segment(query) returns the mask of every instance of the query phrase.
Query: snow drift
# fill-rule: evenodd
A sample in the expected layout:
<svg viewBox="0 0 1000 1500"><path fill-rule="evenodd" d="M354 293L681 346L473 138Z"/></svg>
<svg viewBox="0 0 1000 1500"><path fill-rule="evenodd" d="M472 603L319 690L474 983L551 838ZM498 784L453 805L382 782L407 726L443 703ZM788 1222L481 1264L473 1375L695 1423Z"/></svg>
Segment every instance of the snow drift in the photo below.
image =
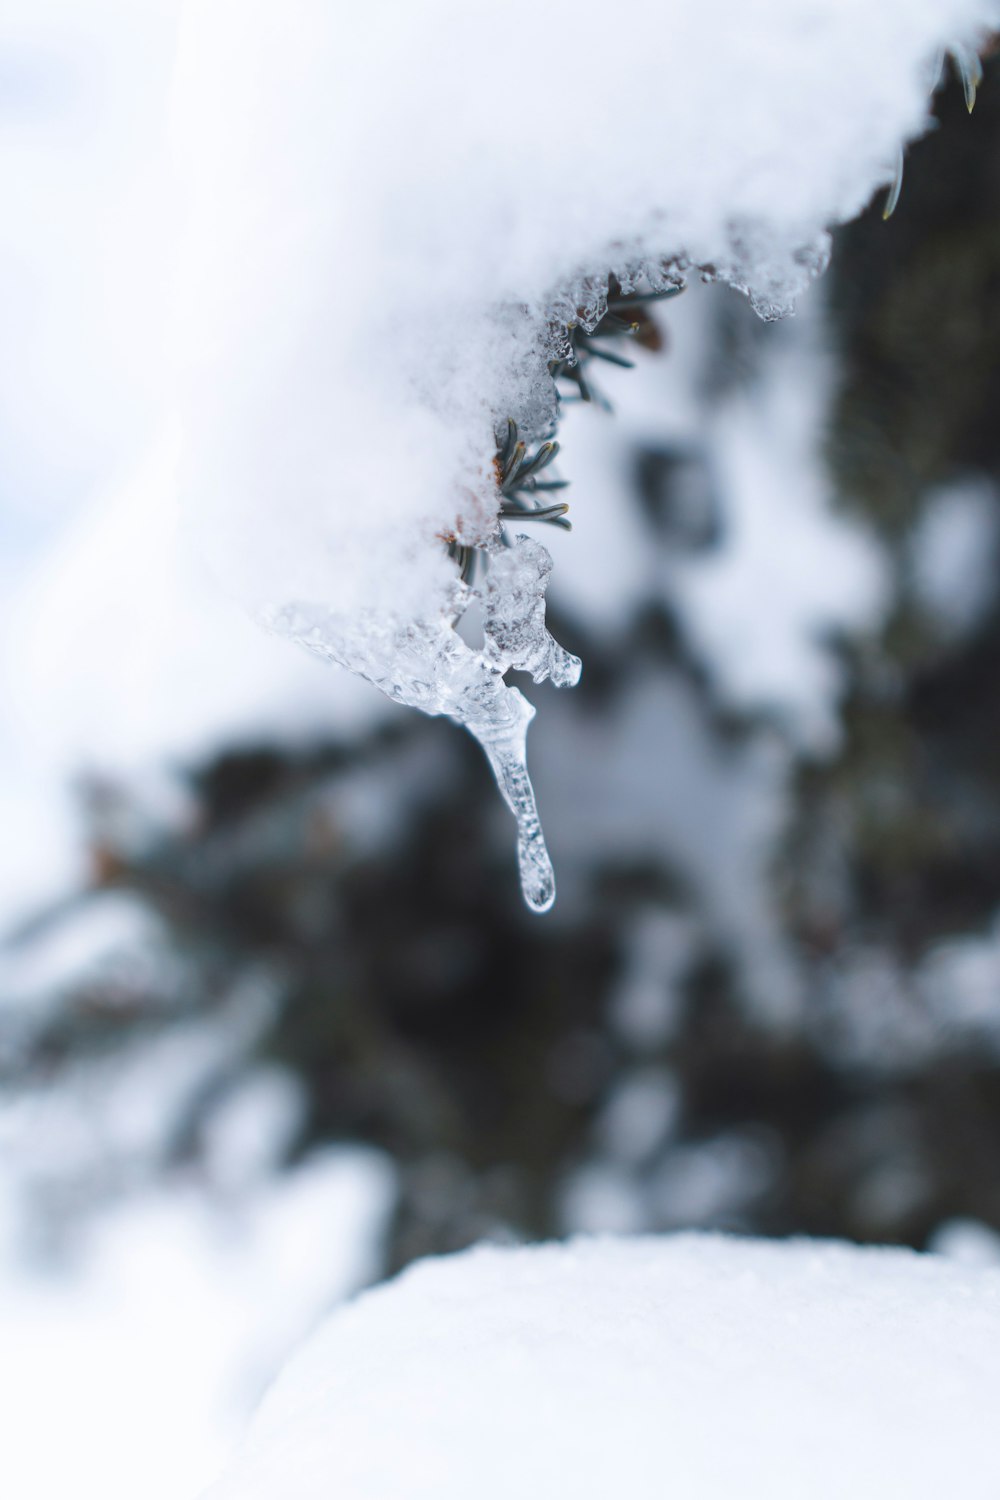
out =
<svg viewBox="0 0 1000 1500"><path fill-rule="evenodd" d="M997 1382L1000 1378L1000 1273L904 1251L805 1241L776 1243L683 1234L675 1238L591 1241L513 1250L482 1249L424 1263L331 1317L291 1363L265 1399L240 1456L209 1500L425 1500L508 1500L513 1495L640 1500L696 1495L701 1500L883 1500L890 1495L925 1500L959 1492L967 1500L1000 1494L1000 1454L994 1436Z"/></svg>

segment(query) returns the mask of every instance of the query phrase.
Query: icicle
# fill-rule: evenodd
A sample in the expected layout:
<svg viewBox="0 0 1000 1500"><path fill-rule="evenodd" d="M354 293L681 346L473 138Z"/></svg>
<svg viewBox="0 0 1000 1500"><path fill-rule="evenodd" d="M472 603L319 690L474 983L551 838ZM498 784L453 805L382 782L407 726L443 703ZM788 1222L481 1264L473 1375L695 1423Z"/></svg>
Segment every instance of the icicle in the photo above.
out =
<svg viewBox="0 0 1000 1500"><path fill-rule="evenodd" d="M539 817L527 765L526 734L535 710L517 689L507 689L504 702L511 713L510 722L469 722L465 725L481 745L487 756L499 789L517 822L517 848L521 888L526 903L532 911L540 914L549 910L554 903L556 891L554 874Z"/></svg>
<svg viewBox="0 0 1000 1500"><path fill-rule="evenodd" d="M341 664L367 678L394 700L434 714L446 714L469 730L484 749L502 795L517 821L517 845L522 893L531 911L546 912L555 900L555 881L527 768L526 735L535 710L517 689L505 684L504 675L511 669L529 672L536 683L549 678L558 686L573 686L579 679L582 663L555 641L546 628L544 595L552 565L547 549L525 536L518 536L509 547L497 540L489 551L489 568L481 596L484 613L484 648L477 652L464 643L453 628L474 592L456 579L450 608L438 618L404 623L371 614L350 618L326 607L301 602L262 613L262 624L328 660Z"/></svg>
<svg viewBox="0 0 1000 1500"><path fill-rule="evenodd" d="M957 43L950 49L961 81L967 110L971 114L975 106L978 90L983 78L983 69L978 53L972 48Z"/></svg>
<svg viewBox="0 0 1000 1500"><path fill-rule="evenodd" d="M521 534L509 548L497 543L492 550L483 595L485 643L481 659L498 675L513 669L529 672L536 683L549 678L558 686L574 686L579 679L582 663L559 645L546 629L544 594L553 563L546 548ZM502 697L492 701L488 715L455 713L484 748L501 793L517 820L521 889L528 907L540 914L550 909L555 899L555 880L527 768L526 735L535 710L517 689L505 687Z"/></svg>
<svg viewBox="0 0 1000 1500"><path fill-rule="evenodd" d="M889 187L883 209L882 217L886 222L893 214L898 204L902 188L904 169L904 153L901 146L898 151L892 180Z"/></svg>

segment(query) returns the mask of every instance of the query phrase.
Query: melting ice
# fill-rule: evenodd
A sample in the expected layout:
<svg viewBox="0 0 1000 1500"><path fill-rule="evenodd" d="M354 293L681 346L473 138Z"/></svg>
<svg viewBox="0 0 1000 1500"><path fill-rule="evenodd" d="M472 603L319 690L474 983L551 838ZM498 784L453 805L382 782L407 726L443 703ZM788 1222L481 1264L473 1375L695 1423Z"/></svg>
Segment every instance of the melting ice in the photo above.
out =
<svg viewBox="0 0 1000 1500"><path fill-rule="evenodd" d="M445 714L466 727L484 748L500 791L517 822L517 848L522 892L529 908L542 914L555 900L555 881L527 768L526 735L535 710L518 689L505 683L505 674L512 670L529 672L536 684L550 678L556 686L574 686L580 678L581 661L556 642L545 626L545 591L553 562L544 546L520 534L510 543L496 536L485 550L488 566L482 588L474 589L456 579L448 612L435 619L401 623L374 616L346 616L323 606L301 603L267 611L263 617L268 627L324 657L363 675L395 700L434 715ZM484 612L484 645L480 651L468 646L453 628L476 596Z"/></svg>

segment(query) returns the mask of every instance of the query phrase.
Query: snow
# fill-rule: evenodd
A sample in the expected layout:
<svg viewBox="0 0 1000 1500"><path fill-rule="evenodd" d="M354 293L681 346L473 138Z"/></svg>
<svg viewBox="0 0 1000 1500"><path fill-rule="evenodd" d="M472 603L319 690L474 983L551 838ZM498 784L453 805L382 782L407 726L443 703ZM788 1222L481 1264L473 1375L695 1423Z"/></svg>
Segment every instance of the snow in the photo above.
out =
<svg viewBox="0 0 1000 1500"><path fill-rule="evenodd" d="M767 344L756 380L719 401L707 421L717 455L715 481L723 497L727 544L696 556L676 570L677 599L725 700L738 709L769 708L789 722L797 739L813 753L832 750L840 733L835 711L839 666L823 646L831 635L872 625L884 607L889 589L876 552L860 527L837 515L822 458L831 383L828 357L824 356L818 318L798 318Z"/></svg>
<svg viewBox="0 0 1000 1500"><path fill-rule="evenodd" d="M371 1275L393 1194L391 1168L377 1152L343 1148L314 1156L277 1183L268 1179L221 1208L194 1182L173 1182L138 1194L99 1217L72 1260L47 1264L37 1245L21 1247L13 1231L19 1221L6 1179L0 1175L0 1402L4 1415L3 1473L6 1492L31 1500L78 1492L111 1500L193 1500L222 1468L248 1411L293 1344L334 1302L357 1289Z"/></svg>
<svg viewBox="0 0 1000 1500"><path fill-rule="evenodd" d="M266 0L198 0L184 8L174 93L173 143L184 215L173 340L182 494L219 572L272 626L374 681L397 700L453 716L483 741L517 817L528 904L546 910L554 893L541 844L523 755L530 710L503 678L516 661L497 662L467 646L451 628L471 601L443 540L490 551L501 496L493 463L497 425L512 418L529 446L551 435L557 414L549 363L569 355L568 326L592 330L605 310L608 272L629 288L683 284L691 264L746 292L765 318L785 313L827 258L827 225L853 216L893 173L902 144L923 129L941 48L974 45L999 12L993 0L915 0L872 7L861 0L768 0L761 4L636 0L618 65L603 68L570 122L563 120L567 78L587 66L605 26L604 9L570 0L514 0L472 7L442 0L417 7L395 0L361 8L293 0L278 13ZM752 477L755 491L775 481L767 468Z"/></svg>
<svg viewBox="0 0 1000 1500"><path fill-rule="evenodd" d="M1000 1234L975 1219L958 1218L947 1221L939 1226L932 1237L931 1246L934 1252L967 1265L1000 1267Z"/></svg>
<svg viewBox="0 0 1000 1500"><path fill-rule="evenodd" d="M982 932L952 936L932 944L914 968L870 943L848 944L831 965L828 985L814 991L805 1020L829 1056L835 1057L841 1065L863 1074L901 1074L928 1066L933 1059L974 1053L993 1060L1000 1054L1000 1015L996 1004L1000 982L1000 915L995 914Z"/></svg>
<svg viewBox="0 0 1000 1500"><path fill-rule="evenodd" d="M86 872L79 837L80 812L72 789L82 775L142 787L145 805L170 799L169 821L184 814L180 772L228 745L261 742L295 748L324 737L346 741L397 710L355 677L326 675L319 664L255 628L197 567L178 533L173 446L157 443L125 479L100 493L57 530L0 602L0 811L10 835L0 850L0 931L79 882Z"/></svg>
<svg viewBox="0 0 1000 1500"><path fill-rule="evenodd" d="M609 1022L620 1040L634 1051L653 1051L676 1036L682 1016L682 982L698 953L696 922L683 915L653 906L639 909L629 922L624 949L624 970L610 999Z"/></svg>
<svg viewBox="0 0 1000 1500"><path fill-rule="evenodd" d="M663 1067L646 1066L633 1071L610 1094L598 1123L598 1130L605 1152L625 1162L640 1162L653 1156L676 1124L681 1109L681 1088L674 1074Z"/></svg>
<svg viewBox="0 0 1000 1500"><path fill-rule="evenodd" d="M228 743L260 736L294 743L318 734L350 734L392 708L345 674L340 682L259 632L199 576L177 539L174 440L165 418L165 330L170 318L177 215L166 150L167 104L181 0L4 0L0 15L0 307L5 336L0 353L0 817L6 834L0 852L0 932L78 884L86 875L72 785L81 773L143 778L164 759L190 763Z"/></svg>
<svg viewBox="0 0 1000 1500"><path fill-rule="evenodd" d="M39 1027L58 1012L72 993L102 994L105 1004L125 1003L137 993L164 1002L176 1001L186 977L183 964L172 950L167 926L135 893L111 890L98 892L88 904L64 912L0 949L0 1058L19 1027Z"/></svg>
<svg viewBox="0 0 1000 1500"><path fill-rule="evenodd" d="M969 480L933 491L926 499L925 507L911 542L911 565L917 595L949 644L970 634L983 620L995 600L998 533L996 488L986 480Z"/></svg>
<svg viewBox="0 0 1000 1500"><path fill-rule="evenodd" d="M585 405L567 408L559 431L572 466L573 536L553 538L553 597L593 631L623 633L641 606L657 600L677 615L688 646L709 672L713 693L730 709L770 715L794 742L814 755L828 753L837 746L840 670L829 639L876 628L888 603L888 569L871 533L836 502L823 452L834 380L821 286L809 293L795 318L763 329L742 304L720 301L719 290L696 285L659 315L668 344L662 356L637 350L635 369L601 371L601 388L613 405L613 417ZM685 534L683 515L655 535L635 502L637 451L666 456L687 470L694 534ZM739 354L719 370L721 317Z"/></svg>
<svg viewBox="0 0 1000 1500"><path fill-rule="evenodd" d="M739 1228L780 1182L784 1163L779 1140L760 1128L727 1131L693 1144L670 1138L674 1121L666 1118L663 1161L629 1159L622 1142L609 1139L605 1130L596 1132L596 1157L570 1173L561 1188L559 1225L563 1234L644 1234L655 1230L687 1228ZM674 1109L679 1101L679 1090L665 1079L661 1101L648 1098L647 1126L661 1124L663 1106ZM659 1106L660 1121L652 1110Z"/></svg>
<svg viewBox="0 0 1000 1500"><path fill-rule="evenodd" d="M662 1239L596 1240L518 1249L485 1248L424 1263L333 1315L296 1355L265 1398L235 1463L210 1494L210 1500L310 1500L337 1494L356 1500L509 1500L510 1495L574 1495L579 1500L697 1495L699 1499L828 1500L906 1495L907 1500L936 1500L947 1493L991 1500L1000 1490L1000 1454L994 1437L995 1395L1000 1369L1000 1270L912 1252L803 1241L769 1243L687 1234Z"/></svg>
<svg viewBox="0 0 1000 1500"><path fill-rule="evenodd" d="M282 650L276 642L248 628L237 612L187 564L177 529L174 457L169 443L152 450L144 464L81 516L39 564L28 588L14 595L4 652L9 683L8 710L17 721L21 752L52 768L61 756L63 773L82 766L104 774L136 773L158 758L176 762L205 757L219 743L263 737L292 745L319 731L350 733L371 723L380 700L347 677L322 696L313 684L331 686L315 663Z"/></svg>
<svg viewBox="0 0 1000 1500"><path fill-rule="evenodd" d="M82 878L67 785L82 770L122 777L211 755L225 744L352 735L395 708L369 688L251 630L226 595L278 625L313 619L322 651L413 701L490 732L506 713L493 759L527 830L525 863L539 909L554 891L524 766L527 703L503 683L511 668L577 669L542 632L547 559L536 543L491 555L493 569L460 588L442 534L493 545L495 418L513 414L530 441L552 425L550 315L600 311L594 279L682 249L778 310L823 261L825 230L891 177L898 142L924 128L932 53L997 20L989 0L639 2L609 46L606 12L589 3L492 3L197 0L188 4L173 103L177 181L168 187L165 128L178 0L6 0L0 18L0 313L0 628L0 924ZM104 1498L192 1496L221 1459L238 1418L285 1349L325 1306L366 1278L392 1194L384 1159L339 1152L305 1162L274 1185L301 1123L302 1094L282 1069L257 1067L202 1120L204 1183L176 1169L151 1187L193 1098L212 1091L255 1038L256 998L238 997L250 1029L184 1024L164 1044L88 1061L55 1088L6 1094L0 1113L0 1380L6 1484L30 1500L74 1491L93 1474ZM614 1249L608 1275L588 1247L496 1256L424 1268L346 1316L393 1310L354 1346L365 1383L341 1396L359 1436L331 1461L395 1461L398 1421L421 1481L426 1401L466 1371L473 1422L450 1456L479 1466L461 1493L481 1495L496 1453L498 1387L472 1358L527 1372L523 1394L577 1445L586 1428L640 1466L666 1411L674 1446L659 1465L697 1463L687 1438L722 1428L772 1472L800 1440L824 1455L794 1492L823 1495L831 1426L857 1434L854 1458L895 1494L911 1472L889 1473L872 1417L938 1384L949 1399L918 1409L911 1462L935 1441L996 1492L982 1391L995 1384L995 1284L971 1273L1000 1255L988 1227L955 1219L933 1241L968 1272L906 1257L689 1240ZM620 414L567 408L560 423L577 531L552 537L553 585L587 622L625 630L640 594L682 605L682 627L725 704L777 710L810 749L830 745L838 683L820 635L869 626L883 604L878 560L819 479L827 378L814 312L769 333L753 383L715 386L703 360L722 289L693 286L670 306L671 352L607 379ZM730 754L715 747L693 692L642 672L600 725L572 702L552 709L537 750L567 869L656 850L689 869L744 972L780 1015L789 992L762 876L782 822L790 763L778 743ZM994 1015L1000 941L995 931L939 945L910 980L860 951L834 979L846 1060L897 1069L939 1047L1000 1046ZM0 963L0 1048L12 1049L71 985L183 1004L184 970L155 921L126 894L106 892L32 930ZM595 1163L565 1183L565 1226L642 1228L630 1179L675 1129L680 1083L645 1063L606 1101ZM932 496L911 555L915 589L949 641L975 628L992 602L990 492L963 482ZM623 456L640 434L676 441L717 492L726 534L719 549L666 560L626 501ZM673 1033L682 977L705 937L695 920L653 911L638 920L614 1014L624 1044L653 1052ZM768 1142L734 1131L672 1151L658 1181L663 1218L710 1220L774 1180ZM352 832L389 844L401 817L380 771L362 766L330 793ZM608 1473L600 1454L576 1486L512 1394L512 1422L527 1422L523 1468L503 1492L587 1490ZM651 1308L677 1331L680 1351L624 1344ZM492 634L464 649L451 625L482 591ZM425 1175L444 1205L463 1187L458 1160L441 1155ZM441 1315L434 1277L466 1269L469 1304ZM931 1454L907 1493L953 1491L956 1476ZM554 1065L551 1087L580 1092L586 1051ZM20 1197L52 1210L54 1237L29 1227ZM574 1260L595 1262L578 1296L563 1273ZM888 1308L863 1290L882 1264ZM905 1169L870 1191L906 1193ZM419 1342L431 1322L442 1363ZM750 1493L741 1471L723 1492Z"/></svg>
<svg viewBox="0 0 1000 1500"><path fill-rule="evenodd" d="M613 869L655 858L677 870L710 918L714 937L731 951L747 994L753 994L758 1019L778 1024L797 1012L800 991L789 960L766 876L775 841L785 826L791 755L776 736L759 735L744 746L719 741L703 700L681 674L669 675L639 663L612 701L589 706L571 698L552 704L539 723L534 749L541 800L549 810L553 854L563 873L563 905L567 914L578 912L586 896L587 873L603 863ZM668 945L662 961L663 980L669 985L674 964L683 961Z"/></svg>
<svg viewBox="0 0 1000 1500"><path fill-rule="evenodd" d="M899 142L925 127L935 52L972 46L998 13L994 0L924 0L867 8L858 0L769 0L751 9L726 0L633 5L619 66L605 70L568 127L556 105L607 24L597 5L386 1L366 8L298 0L276 13L264 0L149 0L9 0L0 23L0 257L7 352L0 356L6 658L0 670L6 842L0 877L0 917L19 914L80 874L65 781L82 767L119 772L151 757L191 758L262 727L292 734L356 728L375 702L253 635L223 601L180 581L174 511L181 498L188 558L208 563L215 587L278 626L307 613L324 649L406 700L481 726L518 786L514 803L535 827L522 743L531 710L504 681L512 667L463 644L452 628L484 581L462 590L440 537L489 543L497 511L494 422L513 415L529 445L550 430L555 411L547 361L560 342L551 320L596 317L609 269L627 277L680 252L752 292L763 312L785 308L822 262L826 225L854 213L892 172ZM812 636L871 613L879 591L877 570L844 524L833 528L813 466L821 383L794 356L777 359L757 398L722 402L717 433L682 384L664 373L657 417L708 438L717 476L740 477L730 499L733 547L670 572L721 691L738 704L798 700L807 741L829 740L834 673ZM579 418L566 424L578 532L559 550L560 568L584 553L590 617L612 609L643 539L608 489L605 519L586 514L588 477L608 472ZM537 835L528 868L544 906L552 887ZM621 406L643 401L638 374Z"/></svg>
<svg viewBox="0 0 1000 1500"><path fill-rule="evenodd" d="M0 360L0 496L11 514L13 544L21 554L108 477L139 456L158 423L164 383L164 334L170 306L163 292L174 248L172 196L164 189L167 168L165 118L178 0L5 0L0 15L0 184L5 208L0 223L0 312L5 334Z"/></svg>

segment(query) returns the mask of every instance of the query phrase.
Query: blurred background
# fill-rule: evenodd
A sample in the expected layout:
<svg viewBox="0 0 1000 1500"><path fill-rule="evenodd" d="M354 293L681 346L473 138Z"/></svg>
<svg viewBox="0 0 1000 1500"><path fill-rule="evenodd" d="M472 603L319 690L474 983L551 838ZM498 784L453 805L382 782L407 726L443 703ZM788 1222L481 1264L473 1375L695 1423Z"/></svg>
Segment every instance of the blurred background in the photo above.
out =
<svg viewBox="0 0 1000 1500"><path fill-rule="evenodd" d="M879 204L836 237L832 267L787 324L763 324L732 291L700 283L656 313L664 345L599 381L610 406L567 407L560 434L575 531L553 537L552 630L585 664L576 692L526 688L540 707L528 748L561 893L549 917L530 916L518 895L512 824L473 740L257 633L176 542L169 437L159 424L163 312L149 289L167 274L172 219L161 167L174 0L8 0L0 26L0 933L0 1473L23 1495L51 1496L95 1473L103 1496L194 1497L288 1349L335 1300L423 1256L490 1239L703 1227L905 1244L975 1260L1000 1260L1000 67L991 62L971 119L954 78L938 94L939 127L908 153L901 205L886 224Z"/></svg>

